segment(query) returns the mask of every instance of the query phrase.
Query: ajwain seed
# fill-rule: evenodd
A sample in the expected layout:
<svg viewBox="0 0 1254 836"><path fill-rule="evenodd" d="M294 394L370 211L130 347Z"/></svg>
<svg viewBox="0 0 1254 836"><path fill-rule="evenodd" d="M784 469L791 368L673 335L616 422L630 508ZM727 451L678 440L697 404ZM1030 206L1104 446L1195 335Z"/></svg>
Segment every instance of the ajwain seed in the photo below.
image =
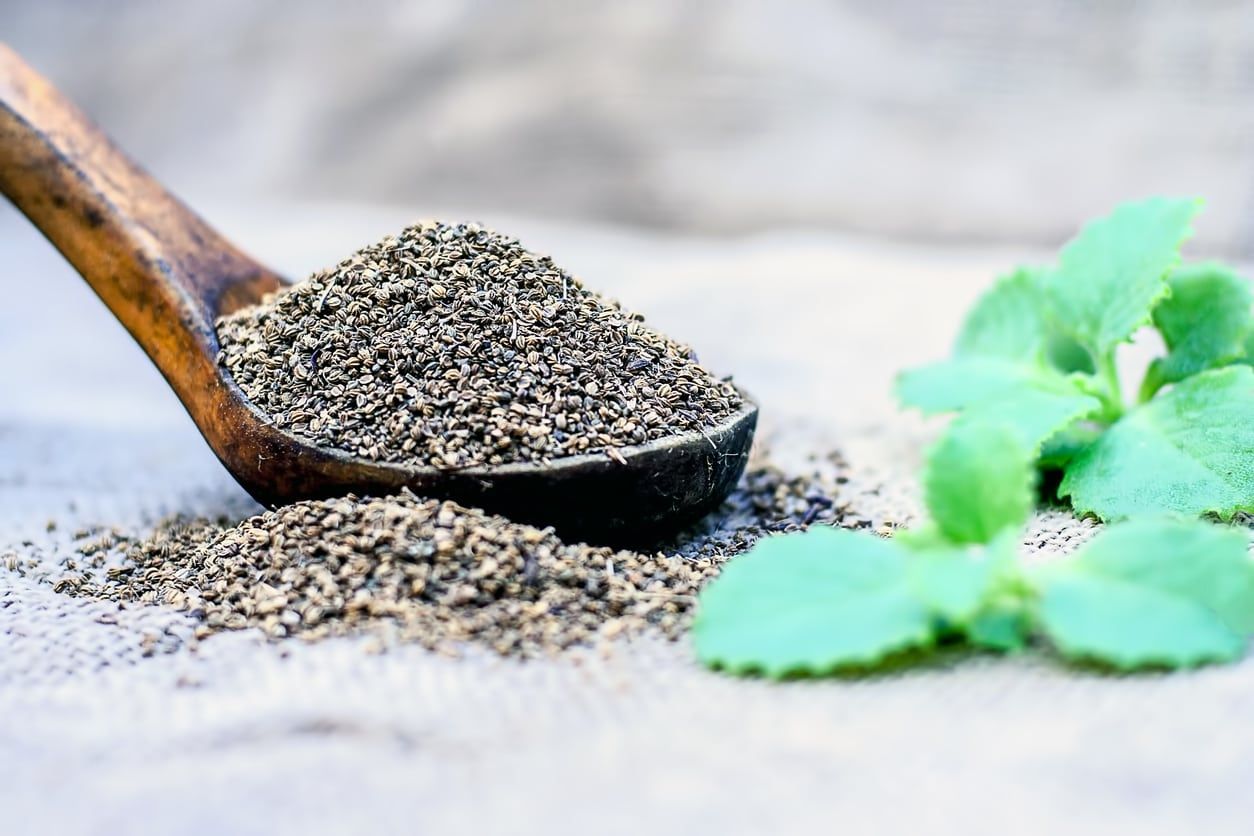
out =
<svg viewBox="0 0 1254 836"><path fill-rule="evenodd" d="M552 532L447 502L423 499L406 492L387 498L348 497L294 503L234 524L170 522L141 542L112 534L107 547L119 549L124 563L101 573L88 569L61 578L56 591L79 597L172 606L185 611L201 621L200 639L222 630L257 627L270 639L297 637L308 640L363 633L393 637L445 651L468 641L504 655L528 657L650 632L675 639L688 627L697 594L729 558L749 548L760 537L813 524L848 523L834 497L836 482L828 477L789 477L769 465L753 466L720 510L655 552L623 551L563 541ZM79 547L85 564L101 565L103 541L94 535Z"/></svg>
<svg viewBox="0 0 1254 836"><path fill-rule="evenodd" d="M366 247L336 266L218 321L219 359L247 396L281 429L319 446L346 451L373 460L442 468L533 462L639 444L677 434L708 429L739 409L743 400L730 381L717 379L697 364L690 349L643 325L643 319L589 290L546 257L527 251L517 240L475 224L423 222Z"/></svg>

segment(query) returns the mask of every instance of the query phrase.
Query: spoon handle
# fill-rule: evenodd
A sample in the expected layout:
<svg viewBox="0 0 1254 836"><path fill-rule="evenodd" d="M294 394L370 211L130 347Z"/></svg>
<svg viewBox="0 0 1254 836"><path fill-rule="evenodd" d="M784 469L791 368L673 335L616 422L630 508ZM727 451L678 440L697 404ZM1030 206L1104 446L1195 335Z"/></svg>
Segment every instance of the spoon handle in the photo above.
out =
<svg viewBox="0 0 1254 836"><path fill-rule="evenodd" d="M81 111L4 44L0 42L0 192L12 201L73 265L179 391L188 380L189 364L200 364L216 355L217 343L213 324L216 316L255 301L280 285L277 276L239 251L135 164Z"/></svg>

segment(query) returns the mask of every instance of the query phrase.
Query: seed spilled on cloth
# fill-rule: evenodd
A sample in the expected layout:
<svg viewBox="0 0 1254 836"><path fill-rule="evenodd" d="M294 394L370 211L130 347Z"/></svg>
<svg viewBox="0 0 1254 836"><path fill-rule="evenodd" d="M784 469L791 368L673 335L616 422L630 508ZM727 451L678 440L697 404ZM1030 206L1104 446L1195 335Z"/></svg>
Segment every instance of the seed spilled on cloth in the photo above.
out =
<svg viewBox="0 0 1254 836"><path fill-rule="evenodd" d="M717 379L698 365L690 349L645 326L641 317L590 291L547 257L526 250L517 240L478 225L423 222L365 248L338 265L217 322L221 362L248 397L279 428L311 442L371 460L445 468L547 461L563 456L606 451L711 427L735 412L743 401L730 381Z"/></svg>
<svg viewBox="0 0 1254 836"><path fill-rule="evenodd" d="M449 502L423 499L406 492L379 499L351 497L295 503L233 524L201 522L166 524L145 541L94 537L81 547L78 563L91 568L61 579L56 589L69 594L132 604L166 604L189 612L199 620L198 636L254 626L273 639L295 636L309 640L364 633L452 652L467 641L507 656L531 657L650 632L671 638L679 637L690 623L697 593L727 559L749 548L761 536L815 524L869 525L871 521L854 518L838 494L842 462L834 458L819 463L814 476L790 477L769 464L753 466L720 510L657 552L644 553L562 542L554 533Z"/></svg>

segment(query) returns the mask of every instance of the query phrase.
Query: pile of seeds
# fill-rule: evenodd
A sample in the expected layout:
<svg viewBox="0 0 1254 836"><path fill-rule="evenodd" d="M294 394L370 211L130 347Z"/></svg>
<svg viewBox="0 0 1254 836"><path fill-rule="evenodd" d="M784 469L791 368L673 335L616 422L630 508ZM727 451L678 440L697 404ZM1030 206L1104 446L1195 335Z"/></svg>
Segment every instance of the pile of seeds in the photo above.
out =
<svg viewBox="0 0 1254 836"><path fill-rule="evenodd" d="M383 499L346 498L301 502L255 516L234 526L204 522L168 524L142 542L93 538L81 544L80 562L97 568L64 577L57 590L96 599L170 605L190 612L202 621L198 635L255 626L272 638L295 636L311 639L364 632L447 650L469 641L505 655L531 656L651 631L675 638L689 625L696 593L729 557L744 550L763 535L819 523L848 523L832 477L789 477L769 465L752 469L721 510L659 552L643 553L564 543L553 533L448 502L421 499L408 493Z"/></svg>
<svg viewBox="0 0 1254 836"><path fill-rule="evenodd" d="M716 379L698 365L690 350L644 325L642 318L589 291L547 257L525 250L517 240L477 225L425 222L361 250L347 260L218 323L220 361L251 400L280 428L316 444L373 460L448 468L525 461L542 462L561 456L610 450L712 426L737 410L742 402L731 382Z"/></svg>

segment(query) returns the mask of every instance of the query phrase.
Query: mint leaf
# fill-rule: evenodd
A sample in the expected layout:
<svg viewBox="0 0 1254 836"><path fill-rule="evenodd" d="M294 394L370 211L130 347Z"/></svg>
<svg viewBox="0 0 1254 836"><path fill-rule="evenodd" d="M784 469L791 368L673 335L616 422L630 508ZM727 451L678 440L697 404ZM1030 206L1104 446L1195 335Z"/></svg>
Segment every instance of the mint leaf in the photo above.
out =
<svg viewBox="0 0 1254 836"><path fill-rule="evenodd" d="M1036 451L1047 439L1081 419L1095 415L1102 409L1101 401L1081 390L1076 381L1052 369L993 358L961 357L901 373L898 378L897 395L903 403L917 407L926 414L964 410L959 420L998 423L1014 429L1023 444Z"/></svg>
<svg viewBox="0 0 1254 836"><path fill-rule="evenodd" d="M1062 654L1070 659L1096 660L1124 670L1150 666L1184 667L1239 658L1254 628L1254 566L1247 554L1247 535L1202 522L1142 520L1111 527L1082 549L1065 565L1043 573L1039 612L1040 623Z"/></svg>
<svg viewBox="0 0 1254 836"><path fill-rule="evenodd" d="M965 319L955 346L954 356L998 358L1019 361L1035 367L1047 363L1065 373L1077 371L1088 373L1093 372L1093 363L1086 350L1060 330L1050 319L1048 297L1043 287L1044 269L1020 267L1014 272L999 279L975 304Z"/></svg>
<svg viewBox="0 0 1254 836"><path fill-rule="evenodd" d="M1055 387L1056 381L1046 373L1041 372L1028 365L996 358L967 357L946 360L906 371L897 376L896 394L904 405L917 407L927 415L963 409L974 404L1009 398L1026 389Z"/></svg>
<svg viewBox="0 0 1254 836"><path fill-rule="evenodd" d="M1154 310L1153 321L1169 349L1168 355L1153 362L1141 390L1145 400L1163 385L1176 382L1205 370L1225 365L1244 356L1246 336L1254 321L1250 311L1254 299L1249 282L1225 267L1215 264L1184 266L1175 271L1168 282L1172 294Z"/></svg>
<svg viewBox="0 0 1254 836"><path fill-rule="evenodd" d="M1028 617L1022 606L1015 602L993 603L982 611L965 627L964 634L969 642L976 647L1002 652L1011 652L1021 650L1027 643L1031 625Z"/></svg>
<svg viewBox="0 0 1254 836"><path fill-rule="evenodd" d="M1018 529L1006 530L987 545L954 545L935 525L926 525L919 529L900 533L894 538L912 552L908 568L916 596L925 603L934 615L944 620L946 628L965 630L981 617L988 601L997 591L999 581L1007 576L1017 577Z"/></svg>
<svg viewBox="0 0 1254 836"><path fill-rule="evenodd" d="M1062 372L1067 373L1077 372L1087 374L1093 374L1096 370L1093 358L1086 349L1072 338L1061 333L1052 333L1048 339L1046 349L1046 356L1050 364Z"/></svg>
<svg viewBox="0 0 1254 836"><path fill-rule="evenodd" d="M1044 280L1057 322L1096 358L1109 353L1117 344L1127 340L1138 327L1149 323L1153 307L1169 293L1164 277L1178 263L1180 245L1191 233L1190 223L1202 205L1196 200L1154 198L1120 206L1109 215L1090 223L1061 251L1059 267Z"/></svg>
<svg viewBox="0 0 1254 836"><path fill-rule="evenodd" d="M1055 328L1047 318L1047 301L1041 286L1039 269L1021 268L1000 280L979 299L963 324L952 359L905 372L898 377L897 395L904 404L918 407L926 414L958 410L974 413L973 420L1002 423L1015 428L1025 444L1035 449L1052 435L1080 419L1100 411L1102 405L1059 368L1048 365L1054 362L1070 370L1093 367L1087 353Z"/></svg>
<svg viewBox="0 0 1254 836"><path fill-rule="evenodd" d="M910 577L915 595L928 606L930 612L945 619L950 625L963 625L975 616L991 586L992 576L991 564L988 560L959 548L950 547L949 549L924 551L916 554L910 560Z"/></svg>
<svg viewBox="0 0 1254 836"><path fill-rule="evenodd" d="M704 664L737 673L759 673L776 678L799 674L817 675L845 668L871 665L898 651L931 643L934 637L934 620L928 606L916 596L908 567L909 552L897 544L868 535L819 526L804 533L770 537L759 542L752 550L728 563L722 574L701 592L693 632L698 657Z"/></svg>
<svg viewBox="0 0 1254 836"><path fill-rule="evenodd" d="M930 452L922 482L931 520L888 541L828 527L762 541L701 593L694 632L698 655L710 667L779 677L869 666L901 651L959 638L976 647L1008 652L1024 648L1035 629L1044 630L1063 656L1125 668L1189 666L1238 658L1254 630L1254 566L1244 532L1161 516L1213 513L1226 518L1254 506L1254 367L1254 316L1250 285L1216 264L1174 269L1199 202L1156 199L1125 205L1087 227L1065 248L1058 268L1048 272L1023 268L998 280L966 316L951 359L904 373L897 379L897 396L927 413L960 412ZM1158 514L1108 528L1070 560L1031 571L1017 561L1017 532L1034 507L1036 465L1065 467L1059 496L1070 497L1076 511L1111 518ZM1115 359L1115 347L1152 319L1170 352L1150 368L1141 393L1147 404L1127 412Z"/></svg>
<svg viewBox="0 0 1254 836"><path fill-rule="evenodd" d="M1038 271L1027 268L1020 268L1012 274L1002 277L978 300L965 319L955 346L955 355L989 357L1023 361L1039 364L1043 357L1050 328L1046 318L1045 298L1038 284Z"/></svg>
<svg viewBox="0 0 1254 836"><path fill-rule="evenodd" d="M975 422L985 424L998 424L1014 432L1020 443L1034 454L1041 452L1043 445L1082 419L1091 417L1100 411L1101 403L1098 399L1078 393L1056 394L1026 388L1014 397L980 404L965 410L954 423Z"/></svg>
<svg viewBox="0 0 1254 836"><path fill-rule="evenodd" d="M1059 487L1059 497L1070 497L1077 514L1094 514L1105 520L1168 512L1186 515L1213 513L1228 519L1237 512L1254 510L1254 368L1237 365L1200 374L1180 383L1159 397L1129 413L1072 460Z"/></svg>
<svg viewBox="0 0 1254 836"><path fill-rule="evenodd" d="M1044 469L1064 470L1068 464L1098 438L1105 428L1094 424L1076 424L1050 437L1041 447L1037 461L1038 467Z"/></svg>
<svg viewBox="0 0 1254 836"><path fill-rule="evenodd" d="M1005 529L1021 527L1035 504L1035 473L1032 463L1036 449L1026 445L1015 431L1000 424L974 421L956 421L930 452L923 480L926 502L939 531L952 542L962 544L988 543Z"/></svg>
<svg viewBox="0 0 1254 836"><path fill-rule="evenodd" d="M898 376L897 395L904 404L917 407L926 414L954 411L991 401L1010 400L1029 391L1067 397L1080 396L1084 394L1072 380L1055 370L996 358L976 357L959 357L903 372Z"/></svg>

